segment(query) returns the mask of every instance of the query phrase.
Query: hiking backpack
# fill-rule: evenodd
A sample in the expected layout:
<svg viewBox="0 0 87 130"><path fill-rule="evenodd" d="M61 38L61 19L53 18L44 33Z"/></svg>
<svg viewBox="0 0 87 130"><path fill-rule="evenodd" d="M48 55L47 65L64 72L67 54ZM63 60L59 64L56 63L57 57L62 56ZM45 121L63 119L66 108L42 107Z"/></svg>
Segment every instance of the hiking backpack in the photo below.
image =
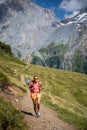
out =
<svg viewBox="0 0 87 130"><path fill-rule="evenodd" d="M26 80L26 84L29 85L31 80L30 80L29 76Z"/></svg>

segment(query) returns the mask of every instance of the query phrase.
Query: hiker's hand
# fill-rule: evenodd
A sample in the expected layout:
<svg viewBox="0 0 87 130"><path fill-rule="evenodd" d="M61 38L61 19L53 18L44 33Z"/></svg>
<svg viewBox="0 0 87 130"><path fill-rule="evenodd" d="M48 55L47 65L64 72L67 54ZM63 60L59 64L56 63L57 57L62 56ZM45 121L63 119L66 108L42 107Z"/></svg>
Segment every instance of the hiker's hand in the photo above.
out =
<svg viewBox="0 0 87 130"><path fill-rule="evenodd" d="M33 90L33 87L30 87L31 90Z"/></svg>

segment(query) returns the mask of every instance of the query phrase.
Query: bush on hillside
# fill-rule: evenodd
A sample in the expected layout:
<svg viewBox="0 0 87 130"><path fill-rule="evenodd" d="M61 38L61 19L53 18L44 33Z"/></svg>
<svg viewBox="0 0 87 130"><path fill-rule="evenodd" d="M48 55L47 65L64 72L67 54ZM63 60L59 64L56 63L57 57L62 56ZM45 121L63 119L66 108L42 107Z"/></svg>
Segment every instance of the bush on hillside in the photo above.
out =
<svg viewBox="0 0 87 130"><path fill-rule="evenodd" d="M6 53L10 55L12 55L12 53L10 45L6 45L6 44L0 41L0 50L1 50Z"/></svg>
<svg viewBox="0 0 87 130"><path fill-rule="evenodd" d="M3 91L5 87L9 85L10 85L10 81L6 75L1 72L0 73L0 87Z"/></svg>

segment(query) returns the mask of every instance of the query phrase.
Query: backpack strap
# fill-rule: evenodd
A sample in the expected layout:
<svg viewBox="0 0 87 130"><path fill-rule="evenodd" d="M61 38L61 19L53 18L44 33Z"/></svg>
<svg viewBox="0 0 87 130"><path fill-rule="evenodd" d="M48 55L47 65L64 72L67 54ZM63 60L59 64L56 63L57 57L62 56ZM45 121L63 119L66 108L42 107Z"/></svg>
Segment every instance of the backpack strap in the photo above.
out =
<svg viewBox="0 0 87 130"><path fill-rule="evenodd" d="M31 92L33 92L34 82L35 81L32 81L29 86ZM41 82L38 82L39 92L41 91L42 87L42 86Z"/></svg>

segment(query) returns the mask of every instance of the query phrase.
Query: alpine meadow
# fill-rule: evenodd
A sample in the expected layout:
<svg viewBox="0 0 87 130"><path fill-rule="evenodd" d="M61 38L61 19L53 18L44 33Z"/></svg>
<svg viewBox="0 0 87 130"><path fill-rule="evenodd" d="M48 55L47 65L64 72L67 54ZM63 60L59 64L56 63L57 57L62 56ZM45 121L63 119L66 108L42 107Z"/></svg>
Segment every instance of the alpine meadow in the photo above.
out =
<svg viewBox="0 0 87 130"><path fill-rule="evenodd" d="M18 88L22 91L20 95L19 93L19 96L26 94L26 93L28 90L28 89L25 82L20 82L20 75L24 75L23 76L25 80L27 74L31 79L35 73L39 77L43 84L42 97L42 102L46 107L50 107L51 109L55 110L57 115L60 119L73 125L81 130L86 130L87 128L87 97L86 99L87 93L87 75L79 73L61 70L45 67L40 66L31 64L29 66L23 62L19 60L10 54L9 54L3 51L5 50L0 49L0 93L2 93L2 89L7 83L12 88ZM8 113L4 113L4 109L3 109L5 104L2 104L2 107L0 107L0 112L3 113L3 118L4 119L0 118L0 121L1 119L0 126L2 129L1 125L6 123L7 126L6 120L2 120L7 118L8 117ZM21 129L23 125L18 125L18 126L17 130L19 130L20 127ZM3 101L2 98L0 98L0 105ZM12 130L16 127L10 126ZM10 123L12 119L10 117L9 120ZM20 119L17 120L20 122ZM17 112L18 114L18 111L14 111ZM9 108L12 109L12 107ZM14 117L16 115L15 113ZM8 123L8 118L7 121Z"/></svg>
<svg viewBox="0 0 87 130"><path fill-rule="evenodd" d="M87 130L87 0L0 0L0 130ZM26 83L27 79L31 80L30 82ZM39 90L34 92L34 88Z"/></svg>

